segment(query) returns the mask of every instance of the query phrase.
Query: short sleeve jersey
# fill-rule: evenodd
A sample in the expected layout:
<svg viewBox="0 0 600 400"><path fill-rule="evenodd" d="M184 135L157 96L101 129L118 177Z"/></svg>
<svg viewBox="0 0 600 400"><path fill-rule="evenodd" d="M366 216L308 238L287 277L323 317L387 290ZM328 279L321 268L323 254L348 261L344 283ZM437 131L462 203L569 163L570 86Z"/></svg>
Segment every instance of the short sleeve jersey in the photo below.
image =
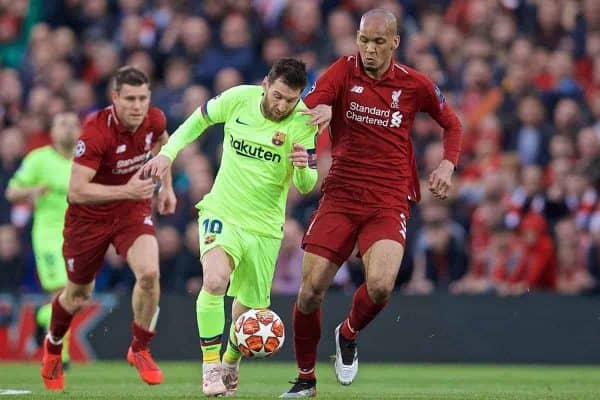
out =
<svg viewBox="0 0 600 400"><path fill-rule="evenodd" d="M330 125L332 149L332 166L323 186L323 192L328 195L359 204L383 205L392 207L408 200L418 201L420 197L416 163L410 134L416 112L427 112L450 133L448 144L444 138L445 157L456 164L460 150L460 123L435 84L422 73L394 61L381 79L376 80L366 75L358 54L340 58L320 77L304 100L307 106L311 108L319 104L327 104L332 106L333 113Z"/></svg>
<svg viewBox="0 0 600 400"><path fill-rule="evenodd" d="M306 108L303 102L299 101L292 113L282 121L272 121L265 118L260 109L263 93L262 86L242 85L230 89L208 101L202 109L203 115L210 124L224 123L223 154L219 170L212 189L197 206L200 209L205 208L216 213L229 222L253 232L272 237L282 238L282 228L285 218L285 207L294 168L288 157L294 143L303 144L310 153L314 150L316 127L307 124L308 118L297 111Z"/></svg>
<svg viewBox="0 0 600 400"><path fill-rule="evenodd" d="M59 153L51 146L45 146L29 153L24 159L21 165L9 182L9 188L28 188L38 186L43 186L47 188L46 192L37 198L35 202L33 227L34 235L46 233L46 237L52 238L57 232L62 233L62 229L67 205L67 193L71 168L71 159L65 157Z"/></svg>
<svg viewBox="0 0 600 400"><path fill-rule="evenodd" d="M151 106L146 117L138 129L134 132L129 132L118 119L113 104L87 118L75 149L74 162L97 171L91 182L106 185L124 185L152 156L152 148L166 128L166 119L163 112L158 108ZM70 204L66 213L84 218L102 218L111 215L124 215L133 211L150 213L151 201L147 200L136 201L132 200L119 200L100 204Z"/></svg>

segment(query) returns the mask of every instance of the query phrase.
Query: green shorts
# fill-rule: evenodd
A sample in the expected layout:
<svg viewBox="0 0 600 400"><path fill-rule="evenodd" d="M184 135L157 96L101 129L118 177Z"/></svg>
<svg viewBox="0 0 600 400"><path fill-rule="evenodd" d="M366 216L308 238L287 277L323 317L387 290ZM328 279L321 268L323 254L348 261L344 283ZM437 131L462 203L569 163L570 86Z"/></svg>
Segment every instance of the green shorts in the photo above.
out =
<svg viewBox="0 0 600 400"><path fill-rule="evenodd" d="M277 259L281 243L281 239L256 234L226 222L217 216L202 209L199 215L200 254L202 258L206 252L218 246L222 248L233 260L234 269L231 275L228 296L234 297L243 305L250 308L266 308L270 306L270 293Z"/></svg>
<svg viewBox="0 0 600 400"><path fill-rule="evenodd" d="M62 235L58 238L50 237L47 234L43 239L33 236L33 247L35 258L38 277L42 288L47 292L51 292L66 286L67 280L67 275L62 250L63 240Z"/></svg>

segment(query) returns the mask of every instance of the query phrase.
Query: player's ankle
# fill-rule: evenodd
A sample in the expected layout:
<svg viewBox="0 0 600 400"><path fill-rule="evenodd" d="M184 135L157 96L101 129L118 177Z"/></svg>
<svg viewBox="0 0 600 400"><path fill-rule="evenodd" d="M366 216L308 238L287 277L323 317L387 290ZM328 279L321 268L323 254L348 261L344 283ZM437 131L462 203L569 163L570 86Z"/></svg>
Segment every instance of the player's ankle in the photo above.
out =
<svg viewBox="0 0 600 400"><path fill-rule="evenodd" d="M357 339L358 331L354 330L351 329L349 324L348 319L347 319L342 322L340 330L340 333L343 339L345 339L349 341L353 341Z"/></svg>
<svg viewBox="0 0 600 400"><path fill-rule="evenodd" d="M231 368L236 368L239 366L240 362L241 359L236 360L232 361L233 360L227 360L224 358L222 362L222 364L224 367Z"/></svg>
<svg viewBox="0 0 600 400"><path fill-rule="evenodd" d="M299 373L298 375L298 379L312 381L316 381L316 375L314 371L310 373Z"/></svg>
<svg viewBox="0 0 600 400"><path fill-rule="evenodd" d="M61 355L63 347L63 342L62 338L54 338L49 333L46 337L46 349L49 354L56 355Z"/></svg>

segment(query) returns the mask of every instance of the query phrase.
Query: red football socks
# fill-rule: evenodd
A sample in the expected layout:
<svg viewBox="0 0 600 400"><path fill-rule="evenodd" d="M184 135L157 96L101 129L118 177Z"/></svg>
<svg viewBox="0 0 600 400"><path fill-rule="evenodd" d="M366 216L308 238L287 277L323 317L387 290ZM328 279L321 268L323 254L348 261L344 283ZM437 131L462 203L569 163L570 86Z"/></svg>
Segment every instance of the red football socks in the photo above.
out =
<svg viewBox="0 0 600 400"><path fill-rule="evenodd" d="M54 340L62 340L69 328L74 315L65 310L59 301L59 295L52 301L52 314L50 326L50 334ZM54 344L47 340L47 348L49 353L54 354L60 354L62 349L62 342L59 344Z"/></svg>
<svg viewBox="0 0 600 400"><path fill-rule="evenodd" d="M132 322L132 327L133 339L131 345L133 352L136 352L147 348L150 341L154 337L155 333L147 330L138 325L134 322Z"/></svg>
<svg viewBox="0 0 600 400"><path fill-rule="evenodd" d="M321 335L321 310L319 309L311 313L307 314L302 313L295 303L293 311L294 346L299 372L299 378L304 379L315 379L315 369L318 343Z"/></svg>
<svg viewBox="0 0 600 400"><path fill-rule="evenodd" d="M341 329L341 333L343 337L349 340L354 340L360 330L367 326L377 315L380 311L384 309L388 302L385 302L377 304L369 297L366 284L362 284L356 291L353 297L352 307L348 318L342 323Z"/></svg>

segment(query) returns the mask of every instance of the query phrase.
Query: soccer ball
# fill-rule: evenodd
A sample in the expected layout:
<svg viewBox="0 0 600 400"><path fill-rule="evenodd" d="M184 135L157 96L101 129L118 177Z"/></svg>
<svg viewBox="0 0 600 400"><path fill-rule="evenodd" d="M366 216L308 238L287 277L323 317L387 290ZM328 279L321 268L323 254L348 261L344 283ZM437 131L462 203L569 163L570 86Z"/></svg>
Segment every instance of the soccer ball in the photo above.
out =
<svg viewBox="0 0 600 400"><path fill-rule="evenodd" d="M240 352L246 357L259 358L269 357L278 351L283 346L285 335L284 324L278 315L270 309L251 309L238 317L235 324L235 334Z"/></svg>

